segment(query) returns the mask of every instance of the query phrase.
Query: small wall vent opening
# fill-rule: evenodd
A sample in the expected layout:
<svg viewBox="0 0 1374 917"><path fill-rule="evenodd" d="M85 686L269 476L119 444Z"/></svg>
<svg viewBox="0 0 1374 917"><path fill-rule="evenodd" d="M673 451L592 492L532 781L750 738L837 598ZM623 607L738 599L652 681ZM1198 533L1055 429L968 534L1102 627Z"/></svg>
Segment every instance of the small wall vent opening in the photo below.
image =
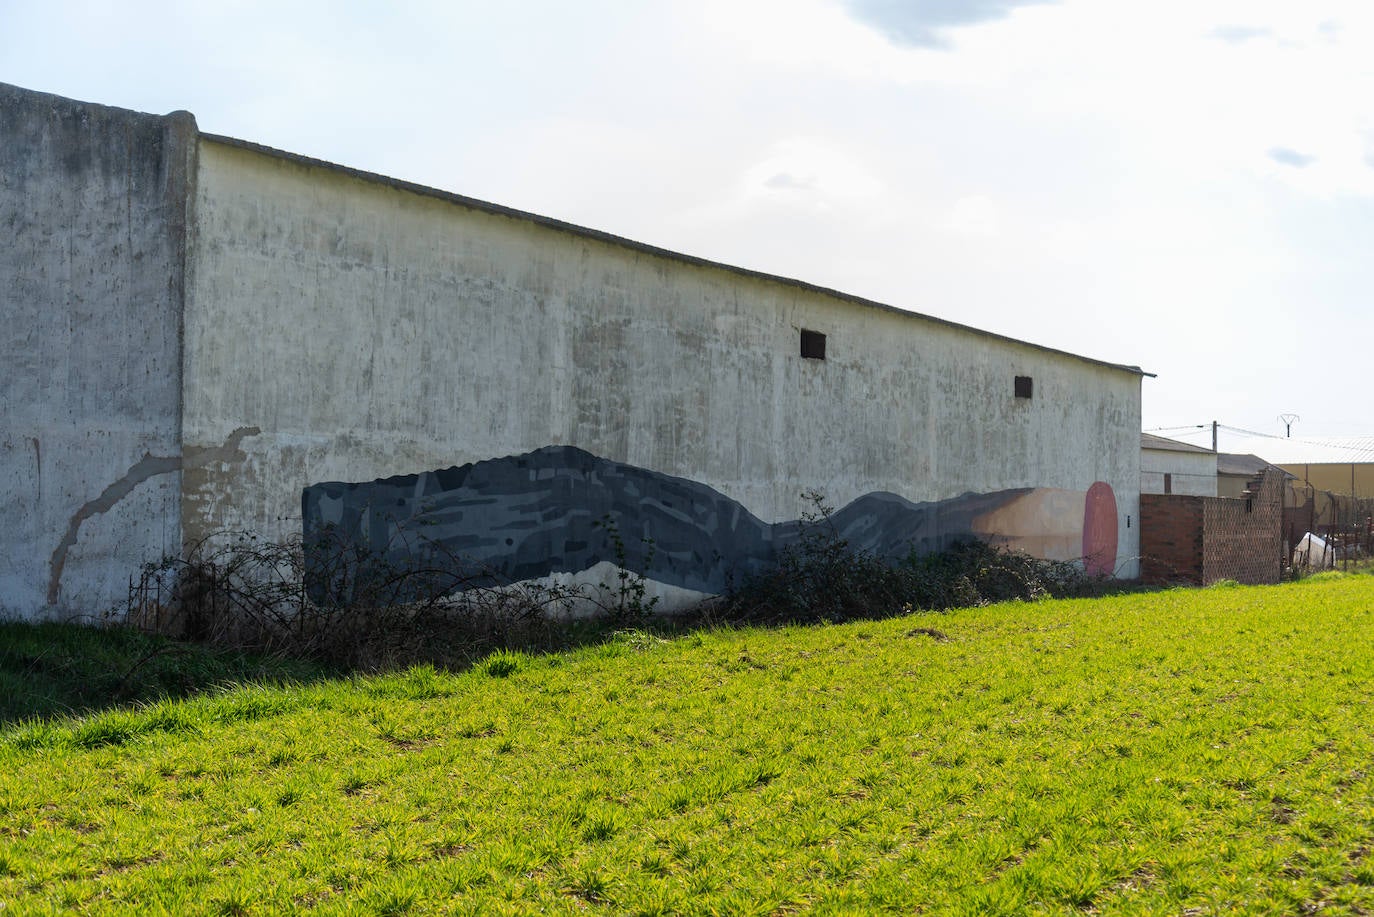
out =
<svg viewBox="0 0 1374 917"><path fill-rule="evenodd" d="M1033 392L1033 384L1032 377L1028 376L1016 376L1014 384L1014 393L1016 398L1023 398L1028 399L1032 398Z"/></svg>
<svg viewBox="0 0 1374 917"><path fill-rule="evenodd" d="M800 333L800 355L804 358L822 360L826 359L826 335L812 330L802 329Z"/></svg>

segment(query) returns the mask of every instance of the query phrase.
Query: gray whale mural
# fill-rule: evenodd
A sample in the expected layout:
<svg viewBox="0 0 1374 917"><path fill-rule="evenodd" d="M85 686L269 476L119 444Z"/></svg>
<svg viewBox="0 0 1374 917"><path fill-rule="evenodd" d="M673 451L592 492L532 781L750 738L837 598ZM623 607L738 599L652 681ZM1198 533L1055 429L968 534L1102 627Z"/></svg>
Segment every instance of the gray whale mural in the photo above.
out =
<svg viewBox="0 0 1374 917"><path fill-rule="evenodd" d="M704 484L599 457L572 446L549 446L525 454L363 483L327 482L306 487L301 498L307 555L312 593L319 599L331 588L325 553L344 551L366 571L445 567L462 588L579 572L619 557L613 534L619 537L624 568L647 579L706 593L723 593L732 581L768 569L802 533L800 520L767 524L734 500ZM1043 517L1044 494L1069 496L1053 513L1064 517L1058 553L1077 558L1083 531L1083 495L1023 487L918 504L885 491L866 494L830 515L829 524L855 548L893 559L944 550L958 541L976 538L1015 545L1019 536L987 531L981 520L1014 518L1017 505L1036 507L1035 517ZM1045 526L1036 523L1034 535L1043 542Z"/></svg>

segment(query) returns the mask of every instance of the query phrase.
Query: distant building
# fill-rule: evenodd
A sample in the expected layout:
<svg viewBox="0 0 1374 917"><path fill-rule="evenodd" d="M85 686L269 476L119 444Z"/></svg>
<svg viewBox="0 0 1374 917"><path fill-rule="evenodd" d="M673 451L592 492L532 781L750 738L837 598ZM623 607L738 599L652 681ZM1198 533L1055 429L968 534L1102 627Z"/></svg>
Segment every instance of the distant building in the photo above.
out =
<svg viewBox="0 0 1374 917"><path fill-rule="evenodd" d="M1225 486L1233 487L1252 468L1256 473L1265 465L1278 465L1300 482L1309 484L1316 489L1347 496L1374 497L1374 435L1303 437L1287 437L1240 433L1223 428L1221 441L1223 458L1218 472L1231 480Z"/></svg>
<svg viewBox="0 0 1374 917"><path fill-rule="evenodd" d="M1253 481L1259 477L1267 469L1272 467L1272 463L1254 454L1218 453L1217 458L1217 496L1237 498L1245 496ZM1284 478L1291 478L1291 475L1285 474Z"/></svg>
<svg viewBox="0 0 1374 917"><path fill-rule="evenodd" d="M1141 433L1141 482L1140 489L1142 494L1174 494L1196 496L1218 496L1218 456L1209 449L1147 433Z"/></svg>
<svg viewBox="0 0 1374 917"><path fill-rule="evenodd" d="M1286 478L1284 535L1289 544L1294 546L1308 532L1324 535L1344 549L1357 542L1367 551L1374 535L1374 441L1374 436L1334 436L1317 438L1253 437L1239 441L1256 454L1235 457L1234 469L1238 474L1229 484L1235 488L1240 473L1255 461L1272 463L1284 472Z"/></svg>
<svg viewBox="0 0 1374 917"><path fill-rule="evenodd" d="M1314 441L1304 441L1302 445L1291 448L1283 447L1267 450L1278 456L1271 459L1295 478L1320 491L1357 498L1374 498L1374 436L1324 438Z"/></svg>

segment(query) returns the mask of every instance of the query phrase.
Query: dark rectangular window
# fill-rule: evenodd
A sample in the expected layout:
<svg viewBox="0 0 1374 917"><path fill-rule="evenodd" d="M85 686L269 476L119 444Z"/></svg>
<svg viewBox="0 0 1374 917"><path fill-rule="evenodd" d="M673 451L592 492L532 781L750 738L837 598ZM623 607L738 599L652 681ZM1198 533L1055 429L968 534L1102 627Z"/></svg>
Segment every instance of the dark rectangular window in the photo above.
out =
<svg viewBox="0 0 1374 917"><path fill-rule="evenodd" d="M1015 397L1028 399L1032 398L1033 388L1032 377L1026 376L1015 376L1014 391Z"/></svg>
<svg viewBox="0 0 1374 917"><path fill-rule="evenodd" d="M1164 473L1164 494L1172 494L1172 477L1171 473Z"/></svg>
<svg viewBox="0 0 1374 917"><path fill-rule="evenodd" d="M800 333L800 354L803 358L823 360L826 358L826 335L819 332L803 329Z"/></svg>

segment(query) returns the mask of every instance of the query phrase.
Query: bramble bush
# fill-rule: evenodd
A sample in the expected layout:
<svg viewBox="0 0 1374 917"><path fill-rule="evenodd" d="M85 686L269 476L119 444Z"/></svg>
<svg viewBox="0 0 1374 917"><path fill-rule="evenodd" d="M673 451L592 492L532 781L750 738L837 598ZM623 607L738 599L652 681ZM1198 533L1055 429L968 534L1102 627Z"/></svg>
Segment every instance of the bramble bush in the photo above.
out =
<svg viewBox="0 0 1374 917"><path fill-rule="evenodd" d="M191 641L312 659L343 669L381 671L422 663L463 666L501 649L559 648L565 635L559 624L580 601L596 601L589 590L555 584L502 583L496 575L446 554L432 542L423 542L416 551L371 552L325 531L307 546L298 538L274 543L243 532L204 540L182 557L172 556L144 568L120 614L124 622Z"/></svg>
<svg viewBox="0 0 1374 917"><path fill-rule="evenodd" d="M1108 581L1087 575L1078 563L1042 560L972 539L955 543L944 552L922 555L912 554L895 561L853 546L837 532L831 518L832 510L816 492L805 494L813 508L803 516L798 542L782 551L776 568L734 584L716 613L722 621L745 623L798 623L879 618L921 610L942 610L1014 600L1032 601L1042 598L1102 594Z"/></svg>

